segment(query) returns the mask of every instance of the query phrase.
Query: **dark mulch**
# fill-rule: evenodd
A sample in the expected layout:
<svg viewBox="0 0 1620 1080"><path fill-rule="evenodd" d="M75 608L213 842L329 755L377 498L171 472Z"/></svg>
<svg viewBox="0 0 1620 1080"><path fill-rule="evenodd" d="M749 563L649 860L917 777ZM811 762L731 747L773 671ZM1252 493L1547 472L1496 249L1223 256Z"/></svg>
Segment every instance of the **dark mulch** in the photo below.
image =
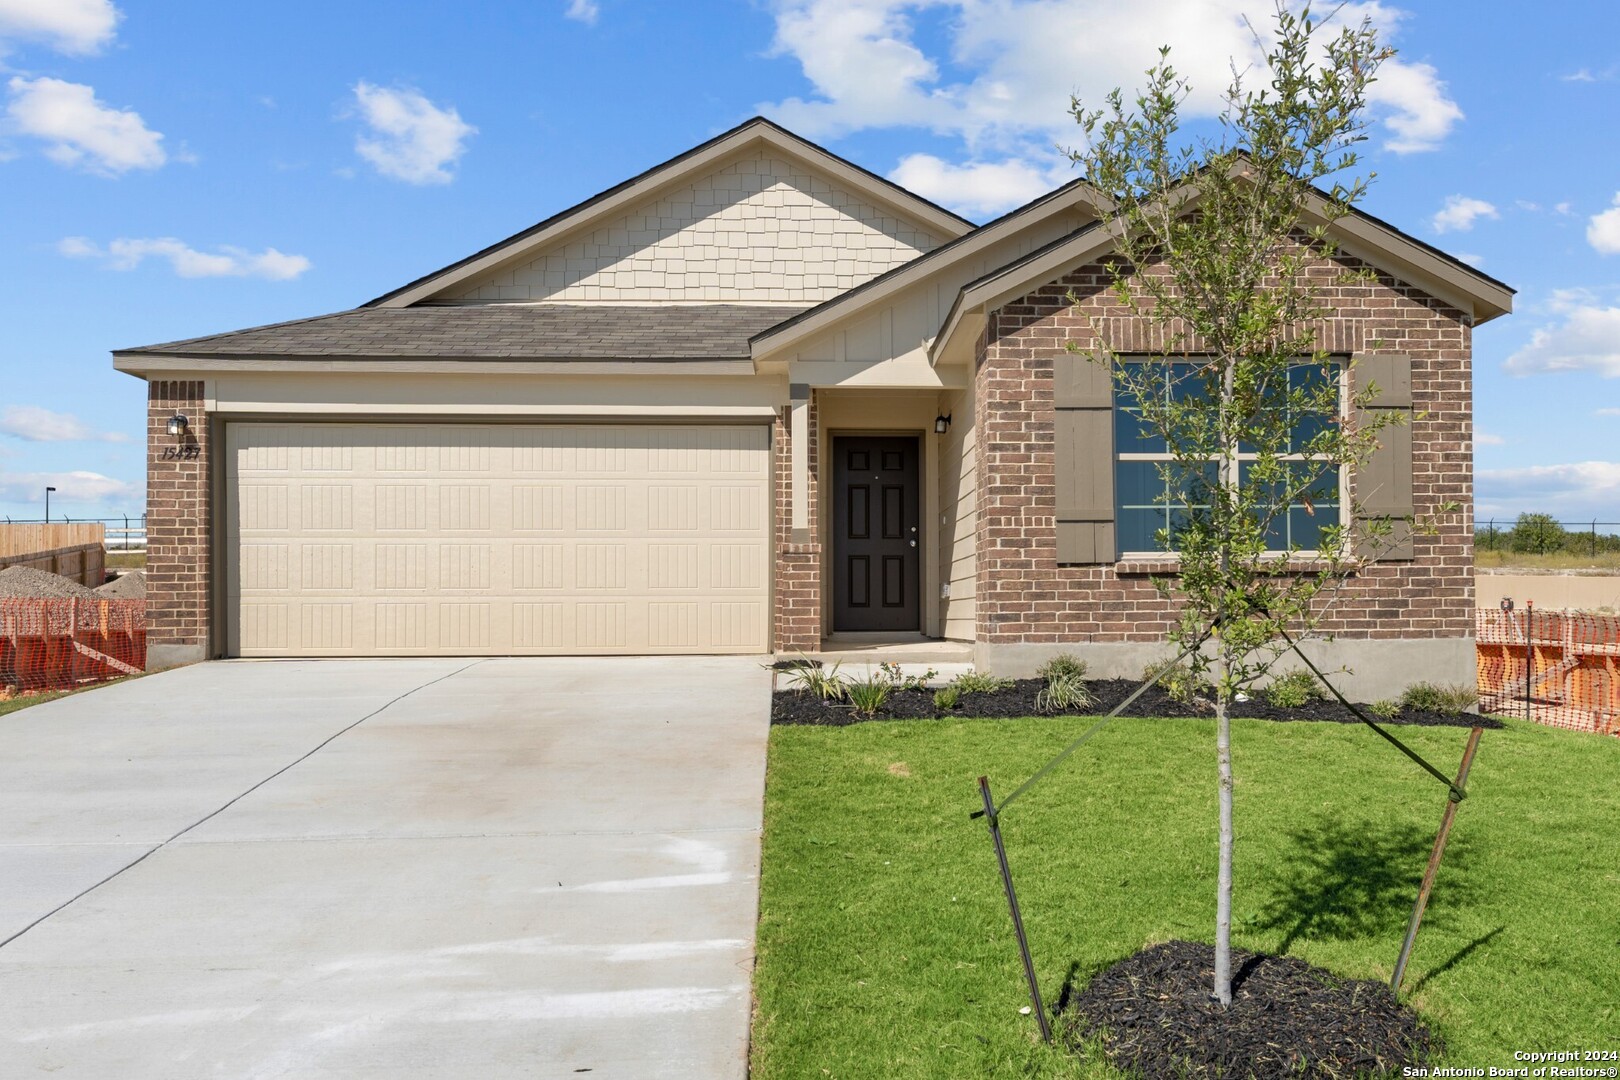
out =
<svg viewBox="0 0 1620 1080"><path fill-rule="evenodd" d="M934 708L933 691L893 690L875 718L880 720L932 718L945 716L1007 718L1041 715L1036 696L1045 686L1041 679L1016 680L1010 687L995 692L962 694L957 707L945 713ZM778 690L772 697L772 723L841 726L861 721L844 702L824 702L798 690ZM1293 709L1275 708L1260 695L1249 701L1233 704L1233 717L1286 721L1358 723L1357 717L1337 701L1314 701ZM1154 686L1120 715L1135 717L1196 717L1213 715L1213 707L1207 701L1179 702ZM1403 709L1389 719L1373 717L1379 723L1434 726L1501 727L1501 721L1469 713L1449 714ZM1138 688L1137 680L1100 679L1087 681L1096 701L1086 715L1104 715Z"/></svg>
<svg viewBox="0 0 1620 1080"><path fill-rule="evenodd" d="M1097 1041L1113 1065L1152 1080L1182 1080L1186 1078L1339 1078L1394 1073L1439 1054L1440 1042L1384 984L1344 979L1295 958L1233 951L1233 1003L1224 1010L1210 998L1214 953L1211 945L1176 941L1141 950L1096 976L1084 989L1063 1004L1059 1019L1067 1039L1077 1049Z"/></svg>

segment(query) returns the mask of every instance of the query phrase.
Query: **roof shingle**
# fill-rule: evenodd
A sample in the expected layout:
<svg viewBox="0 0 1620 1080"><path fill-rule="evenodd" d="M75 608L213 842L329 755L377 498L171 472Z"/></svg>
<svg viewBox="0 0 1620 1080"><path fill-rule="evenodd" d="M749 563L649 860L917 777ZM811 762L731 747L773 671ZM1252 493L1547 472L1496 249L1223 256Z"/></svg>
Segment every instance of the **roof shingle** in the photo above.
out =
<svg viewBox="0 0 1620 1080"><path fill-rule="evenodd" d="M749 358L749 337L804 310L804 306L703 305L675 306L494 304L486 305L365 308L192 339L120 350L115 355L156 355L205 358L300 357L498 359L704 360Z"/></svg>

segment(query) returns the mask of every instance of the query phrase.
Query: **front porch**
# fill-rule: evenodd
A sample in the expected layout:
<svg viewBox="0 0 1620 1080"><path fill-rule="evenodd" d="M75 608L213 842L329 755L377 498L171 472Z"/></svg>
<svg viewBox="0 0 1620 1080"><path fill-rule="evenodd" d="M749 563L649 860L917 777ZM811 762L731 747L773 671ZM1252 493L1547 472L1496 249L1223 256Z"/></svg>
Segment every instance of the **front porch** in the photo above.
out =
<svg viewBox="0 0 1620 1080"><path fill-rule="evenodd" d="M971 390L938 386L909 388L794 385L778 445L780 482L776 649L779 656L811 655L867 665L889 660L966 666L971 663L974 628L976 487Z"/></svg>

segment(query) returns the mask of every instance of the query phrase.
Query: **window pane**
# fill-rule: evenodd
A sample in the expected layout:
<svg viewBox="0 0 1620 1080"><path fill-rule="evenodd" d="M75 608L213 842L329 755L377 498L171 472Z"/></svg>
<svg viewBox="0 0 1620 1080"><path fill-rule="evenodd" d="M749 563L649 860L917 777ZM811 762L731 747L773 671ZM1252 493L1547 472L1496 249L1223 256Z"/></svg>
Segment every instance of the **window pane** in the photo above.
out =
<svg viewBox="0 0 1620 1080"><path fill-rule="evenodd" d="M1138 413L1132 410L1116 409L1116 450L1120 453L1164 453L1166 449L1165 441L1157 432L1149 428L1142 420Z"/></svg>
<svg viewBox="0 0 1620 1080"><path fill-rule="evenodd" d="M1209 461L1190 471L1173 465L1170 488L1172 504L1177 505L1208 505L1212 491L1219 483L1219 462Z"/></svg>
<svg viewBox="0 0 1620 1080"><path fill-rule="evenodd" d="M1337 505L1314 504L1314 514L1302 506L1291 507L1288 514L1290 539L1297 549L1306 552L1315 552L1320 550L1323 530L1338 524Z"/></svg>
<svg viewBox="0 0 1620 1080"><path fill-rule="evenodd" d="M1119 461L1116 470L1116 501L1121 508L1132 507L1163 508L1165 485L1160 476L1158 463L1150 461Z"/></svg>
<svg viewBox="0 0 1620 1080"><path fill-rule="evenodd" d="M1339 374L1339 364L1296 364L1289 371L1289 391L1303 393L1317 400L1331 387L1331 400L1323 402L1325 408L1318 410L1301 410L1294 416L1291 429L1291 452L1301 452L1311 439L1327 428L1339 410L1337 389Z"/></svg>
<svg viewBox="0 0 1620 1080"><path fill-rule="evenodd" d="M1117 517L1118 538L1119 548L1122 552L1147 552L1161 550L1154 534L1160 529L1165 527L1165 511L1159 508L1145 509L1134 509L1120 508Z"/></svg>
<svg viewBox="0 0 1620 1080"><path fill-rule="evenodd" d="M1308 552L1319 550L1322 530L1339 523L1338 469L1318 462L1287 462L1288 479L1270 483L1270 497L1279 500L1291 492L1295 498L1287 508L1276 513L1267 528L1266 541L1269 550L1299 550ZM1246 489L1254 485L1252 462L1240 465L1240 479ZM1264 514L1264 503L1256 511Z"/></svg>

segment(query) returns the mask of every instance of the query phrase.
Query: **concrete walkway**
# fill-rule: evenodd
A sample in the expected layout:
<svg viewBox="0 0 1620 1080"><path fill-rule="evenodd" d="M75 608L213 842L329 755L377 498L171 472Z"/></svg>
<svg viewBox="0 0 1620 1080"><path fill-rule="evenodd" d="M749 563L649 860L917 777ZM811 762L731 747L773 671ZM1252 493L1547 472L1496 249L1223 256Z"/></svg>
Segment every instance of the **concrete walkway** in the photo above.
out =
<svg viewBox="0 0 1620 1080"><path fill-rule="evenodd" d="M759 657L246 662L206 664L102 688L0 717L0 1077L314 1078L690 1077L717 1080L745 1075L769 680Z"/></svg>

